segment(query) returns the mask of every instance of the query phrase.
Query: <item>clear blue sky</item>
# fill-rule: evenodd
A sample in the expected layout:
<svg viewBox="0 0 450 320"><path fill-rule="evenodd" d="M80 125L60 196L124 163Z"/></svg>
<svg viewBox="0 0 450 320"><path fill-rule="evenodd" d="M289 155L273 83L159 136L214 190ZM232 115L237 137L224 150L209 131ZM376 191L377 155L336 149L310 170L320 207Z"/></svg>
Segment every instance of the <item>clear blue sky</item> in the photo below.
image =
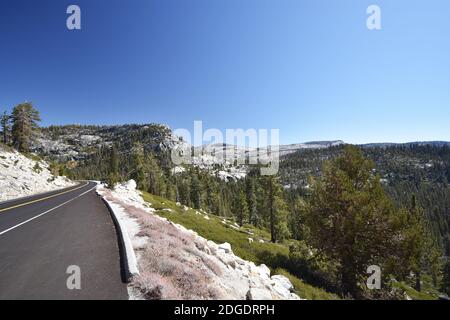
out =
<svg viewBox="0 0 450 320"><path fill-rule="evenodd" d="M450 0L130 0L53 0L1 0L0 5L0 108L9 108L25 100L32 101L42 113L43 125L78 123L86 124L165 123L174 128L192 128L194 120L202 120L207 128L279 128L282 143L327 139L340 139L354 143L391 141L450 140ZM366 10L369 4L378 4L382 11L382 31L369 31L366 27ZM66 9L69 4L78 4L82 11L82 31L66 30Z"/></svg>

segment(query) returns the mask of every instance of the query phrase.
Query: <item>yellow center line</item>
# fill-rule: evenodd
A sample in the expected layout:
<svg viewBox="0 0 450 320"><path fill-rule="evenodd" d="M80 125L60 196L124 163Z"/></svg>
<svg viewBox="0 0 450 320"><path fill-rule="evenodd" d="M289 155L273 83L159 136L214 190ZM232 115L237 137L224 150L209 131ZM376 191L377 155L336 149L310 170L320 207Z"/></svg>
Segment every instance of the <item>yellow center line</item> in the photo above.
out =
<svg viewBox="0 0 450 320"><path fill-rule="evenodd" d="M67 190L63 192L42 198L34 200L17 205L10 207L2 209L0 209L0 213L6 211L11 210L17 208L35 203L53 198L60 195L70 192L78 190L88 185L89 183L88 181L87 183L79 187L73 189Z"/></svg>

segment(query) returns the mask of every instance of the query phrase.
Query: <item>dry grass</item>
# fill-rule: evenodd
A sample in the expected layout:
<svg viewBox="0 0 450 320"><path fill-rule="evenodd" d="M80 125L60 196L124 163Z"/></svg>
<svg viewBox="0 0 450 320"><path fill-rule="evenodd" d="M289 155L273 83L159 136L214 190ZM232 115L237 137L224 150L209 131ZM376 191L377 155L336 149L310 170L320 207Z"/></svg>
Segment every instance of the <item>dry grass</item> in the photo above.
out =
<svg viewBox="0 0 450 320"><path fill-rule="evenodd" d="M141 228L138 236L147 237L147 242L143 248L138 249L140 275L134 279L131 285L146 299L159 299L170 300L177 299L195 300L220 298L217 291L211 285L213 275L220 275L221 271L219 266L204 253L199 250L197 242L194 237L179 230L171 224L139 208L122 203L114 199L115 202L122 206L131 217L137 219Z"/></svg>

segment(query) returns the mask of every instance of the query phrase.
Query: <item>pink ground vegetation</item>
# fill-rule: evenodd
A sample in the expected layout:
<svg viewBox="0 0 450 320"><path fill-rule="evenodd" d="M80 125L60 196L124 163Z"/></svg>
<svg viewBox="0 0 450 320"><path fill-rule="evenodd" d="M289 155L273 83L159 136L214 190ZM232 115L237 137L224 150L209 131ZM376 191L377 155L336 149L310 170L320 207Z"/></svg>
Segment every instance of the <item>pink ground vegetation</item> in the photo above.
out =
<svg viewBox="0 0 450 320"><path fill-rule="evenodd" d="M130 217L137 219L141 229L137 236L148 238L144 246L136 250L140 274L132 281L131 286L146 299L191 300L220 299L220 294L212 285L212 277L222 274L220 267L203 252L198 249L202 246L194 236L183 232L167 221L163 220L144 210L121 202L115 199L110 199L122 206Z"/></svg>

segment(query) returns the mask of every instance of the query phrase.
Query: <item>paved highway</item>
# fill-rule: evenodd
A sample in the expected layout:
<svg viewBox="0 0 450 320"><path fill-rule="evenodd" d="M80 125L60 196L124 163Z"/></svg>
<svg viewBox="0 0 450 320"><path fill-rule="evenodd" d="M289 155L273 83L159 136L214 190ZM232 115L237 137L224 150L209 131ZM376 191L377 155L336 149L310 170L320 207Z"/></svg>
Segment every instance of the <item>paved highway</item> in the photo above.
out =
<svg viewBox="0 0 450 320"><path fill-rule="evenodd" d="M123 281L117 234L112 220L107 208L95 192L95 183L87 182L71 188L16 200L0 203L0 299L128 299L126 285Z"/></svg>

